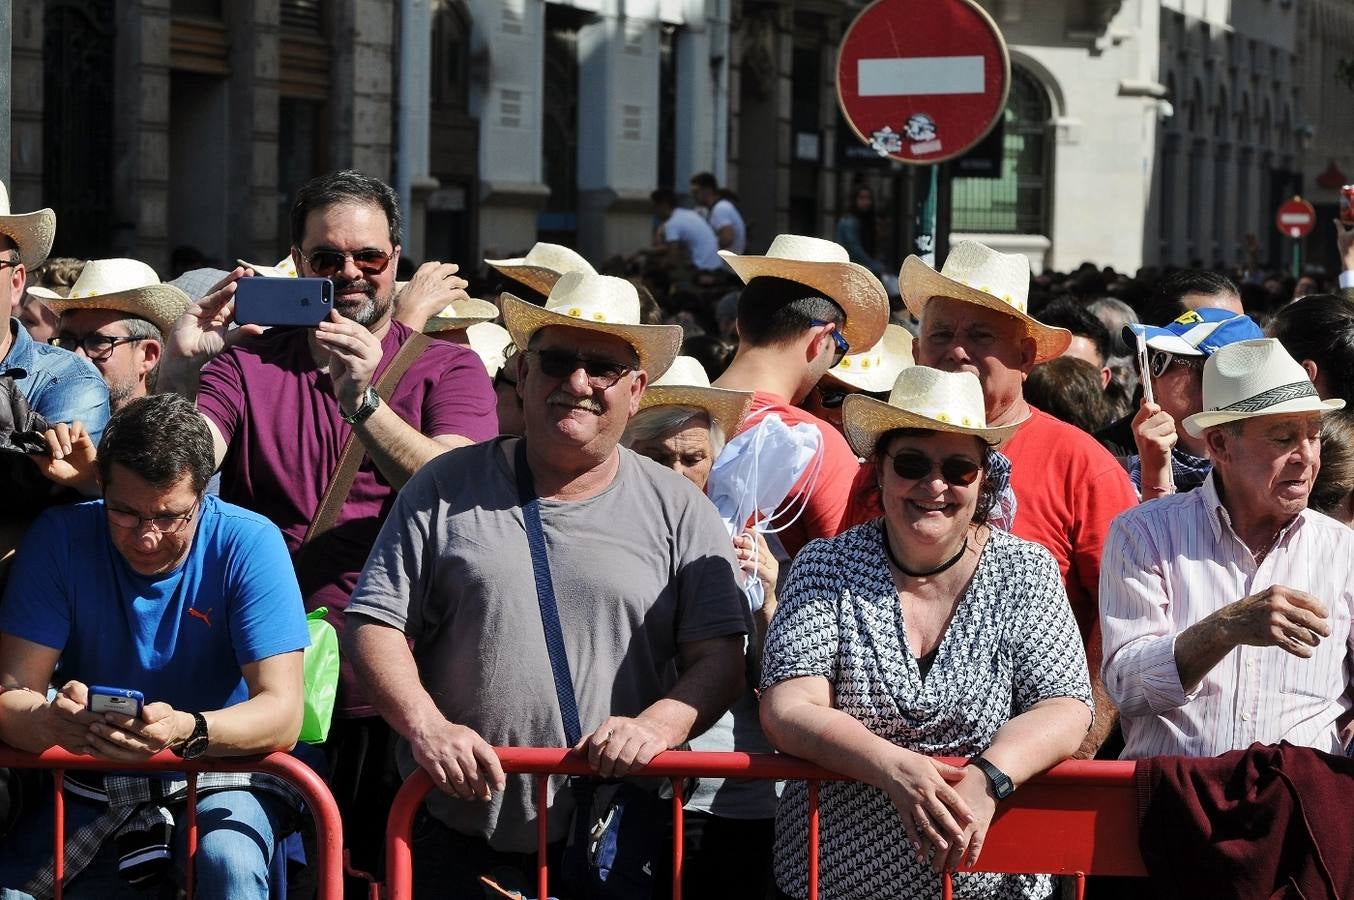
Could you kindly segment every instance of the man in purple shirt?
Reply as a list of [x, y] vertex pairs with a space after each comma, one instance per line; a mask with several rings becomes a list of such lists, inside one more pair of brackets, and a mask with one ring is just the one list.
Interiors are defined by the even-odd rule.
[[[300, 189], [291, 215], [292, 257], [300, 276], [329, 277], [334, 281], [334, 312], [315, 329], [231, 327], [235, 282], [249, 271], [237, 267], [220, 286], [181, 317], [170, 334], [161, 378], [165, 387], [195, 399], [210, 428], [222, 476], [221, 497], [265, 515], [281, 528], [294, 560], [351, 433], [366, 453], [349, 496], [322, 546], [308, 547], [298, 575], [307, 609], [327, 606], [330, 620], [342, 632], [342, 612], [398, 489], [427, 461], [449, 449], [497, 435], [494, 392], [480, 360], [468, 347], [434, 341], [411, 366], [386, 404], [375, 395], [374, 385], [413, 331], [392, 317], [401, 220], [396, 193], [378, 179], [350, 170], [314, 178]], [[350, 821], [384, 820], [384, 811], [371, 816], [345, 792], [384, 776], [359, 762], [350, 770], [347, 745], [356, 757], [384, 766], [388, 732], [345, 663], [342, 671], [336, 721], [331, 736], [332, 781]]]

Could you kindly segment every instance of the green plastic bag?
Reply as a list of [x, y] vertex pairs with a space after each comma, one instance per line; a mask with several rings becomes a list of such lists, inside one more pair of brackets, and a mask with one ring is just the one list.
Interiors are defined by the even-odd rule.
[[340, 665], [339, 643], [335, 628], [324, 619], [328, 608], [319, 607], [307, 615], [310, 643], [303, 654], [304, 705], [303, 722], [299, 738], [302, 743], [322, 743], [328, 737], [336, 696]]

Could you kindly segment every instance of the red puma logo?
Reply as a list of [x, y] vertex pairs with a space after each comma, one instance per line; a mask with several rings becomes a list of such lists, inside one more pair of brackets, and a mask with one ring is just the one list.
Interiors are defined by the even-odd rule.
[[211, 628], [210, 614], [213, 608], [208, 608], [205, 613], [195, 608], [190, 607], [187, 611], [188, 615], [201, 620], [206, 624], [208, 628]]

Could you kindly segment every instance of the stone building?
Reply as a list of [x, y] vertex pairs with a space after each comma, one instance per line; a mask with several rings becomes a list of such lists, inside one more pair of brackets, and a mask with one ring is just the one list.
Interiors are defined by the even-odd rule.
[[[830, 235], [842, 200], [857, 182], [874, 187], [895, 262], [908, 244], [917, 174], [864, 153], [836, 111], [836, 44], [863, 2], [843, 0], [14, 0], [12, 186], [16, 209], [51, 204], [59, 213], [57, 252], [82, 256], [135, 254], [169, 273], [173, 249], [190, 245], [214, 260], [276, 260], [288, 247], [287, 213], [297, 185], [319, 171], [354, 165], [396, 184], [407, 208], [406, 256], [467, 261], [520, 251], [539, 238], [571, 242], [596, 261], [648, 244], [653, 226], [647, 194], [658, 185], [684, 191], [690, 175], [707, 170], [738, 194], [754, 252], [782, 230]], [[996, 177], [955, 177], [951, 193], [952, 230], [1027, 253], [1035, 264], [1067, 269], [1087, 260], [1131, 270], [1144, 264], [1237, 261], [1247, 234], [1258, 235], [1262, 257], [1279, 260], [1288, 249], [1270, 223], [1277, 200], [1302, 190], [1324, 213], [1332, 211], [1341, 179], [1354, 180], [1354, 89], [1333, 77], [1339, 62], [1354, 55], [1354, 9], [1344, 0], [982, 0], [1012, 49], [1012, 83], [1006, 114], [987, 154]]]

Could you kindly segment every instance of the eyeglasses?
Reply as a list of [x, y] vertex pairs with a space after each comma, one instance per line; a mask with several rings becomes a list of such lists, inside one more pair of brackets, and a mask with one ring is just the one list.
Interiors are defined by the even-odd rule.
[[49, 341], [52, 345], [73, 352], [81, 348], [91, 361], [104, 361], [110, 358], [115, 348], [119, 345], [133, 343], [148, 339], [144, 336], [113, 336], [95, 332], [80, 337], [64, 332]]
[[1149, 369], [1153, 378], [1161, 378], [1173, 363], [1177, 366], [1195, 371], [1202, 371], [1205, 364], [1204, 357], [1187, 356], [1174, 354], [1166, 351], [1153, 351], [1149, 359]]
[[616, 384], [620, 378], [635, 370], [634, 366], [608, 359], [582, 357], [569, 350], [531, 350], [527, 352], [539, 360], [542, 373], [551, 378], [563, 379], [568, 378], [581, 368], [586, 372], [590, 386], [596, 389], [608, 389]]
[[[832, 363], [832, 367], [837, 366], [845, 356], [849, 353], [850, 345], [840, 333], [835, 328], [829, 333], [836, 346], [836, 351]], [[835, 323], [815, 319], [810, 321], [811, 326], [818, 326], [835, 325]]]
[[[936, 462], [924, 454], [913, 450], [904, 450], [891, 457], [894, 471], [899, 477], [910, 480], [920, 480], [928, 477], [936, 467]], [[982, 469], [981, 464], [965, 457], [949, 457], [939, 463], [940, 475], [950, 485], [967, 486], [975, 482]]]
[[824, 390], [820, 388], [819, 392], [821, 407], [831, 409], [841, 407], [845, 399], [854, 393], [880, 400], [887, 401], [888, 392], [868, 392], [864, 391], [856, 392], [846, 390], [830, 389]]
[[14, 258], [5, 258], [0, 260], [0, 269], [8, 267], [17, 267], [22, 264], [22, 260]]
[[198, 500], [188, 512], [180, 515], [164, 515], [149, 517], [143, 517], [133, 512], [117, 509], [104, 505], [109, 523], [120, 528], [139, 531], [144, 525], [149, 525], [152, 531], [160, 535], [175, 534], [181, 531], [194, 516], [200, 503]]
[[356, 268], [365, 275], [378, 275], [387, 268], [391, 259], [391, 254], [372, 248], [366, 248], [349, 253], [331, 249], [320, 249], [312, 252], [306, 257], [310, 268], [318, 277], [332, 277], [343, 270], [348, 259], [352, 260]]

